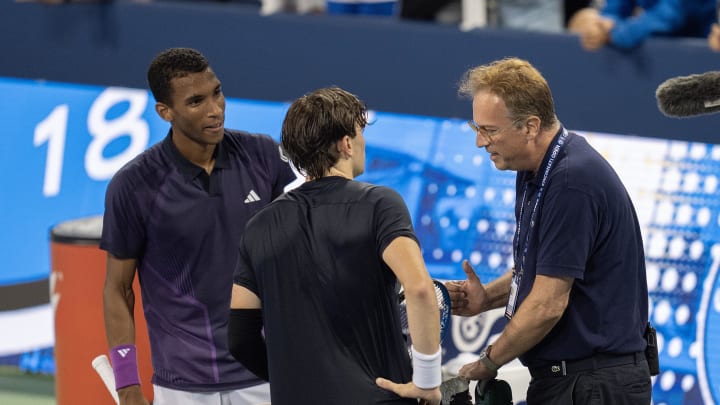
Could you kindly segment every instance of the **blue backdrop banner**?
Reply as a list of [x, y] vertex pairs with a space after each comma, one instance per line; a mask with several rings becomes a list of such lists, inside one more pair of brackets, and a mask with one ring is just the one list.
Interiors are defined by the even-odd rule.
[[[105, 188], [112, 175], [128, 160], [165, 136], [170, 126], [155, 114], [153, 98], [146, 90], [78, 85], [15, 79], [0, 79], [0, 118], [6, 129], [0, 139], [0, 170], [6, 174], [5, 192], [0, 200], [0, 217], [5, 233], [0, 254], [0, 289], [49, 279], [49, 232], [54, 225], [69, 220], [102, 214]], [[720, 172], [720, 145], [587, 132], [575, 128], [608, 159], [625, 183], [636, 205], [645, 240], [651, 317], [659, 332], [661, 374], [654, 378], [654, 404], [720, 403], [720, 243], [720, 201], [717, 197]], [[514, 172], [497, 172], [484, 151], [474, 147], [474, 135], [463, 120], [372, 112], [373, 124], [366, 129], [367, 168], [360, 180], [390, 186], [402, 194], [411, 212], [427, 265], [434, 278], [451, 279], [464, 278], [460, 263], [467, 258], [487, 283], [511, 267], [511, 241], [514, 230]], [[0, 312], [0, 330], [11, 331], [0, 336], [0, 358], [53, 346], [52, 311], [49, 298], [42, 305]], [[467, 319], [453, 317], [452, 334], [445, 342], [445, 364], [456, 364], [471, 358], [500, 332], [505, 320], [495, 313]], [[226, 127], [265, 133], [278, 138], [287, 103], [227, 99]], [[3, 308], [12, 306], [6, 295], [0, 297]], [[15, 326], [31, 316], [22, 329]]]

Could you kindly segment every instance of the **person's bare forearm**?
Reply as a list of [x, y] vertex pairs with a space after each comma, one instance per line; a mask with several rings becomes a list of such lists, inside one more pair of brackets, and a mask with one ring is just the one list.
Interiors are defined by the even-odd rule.
[[500, 336], [493, 344], [491, 360], [499, 364], [505, 364], [534, 347], [548, 334], [561, 318], [568, 304], [570, 289], [572, 285], [572, 278], [551, 278], [537, 275], [532, 291], [520, 306]]
[[508, 296], [509, 298], [510, 285], [512, 277], [512, 270], [510, 270], [495, 280], [485, 286], [486, 298], [481, 312], [503, 307], [507, 304]]
[[105, 323], [106, 335], [109, 347], [114, 347], [123, 344], [135, 344], [134, 308], [135, 295], [132, 289], [126, 290], [119, 290], [115, 288], [106, 288], [103, 293], [104, 317]]
[[493, 349], [491, 355], [492, 361], [500, 364], [504, 364], [516, 358], [529, 350], [539, 343], [552, 329], [560, 319], [558, 315], [547, 311], [541, 306], [531, 305], [527, 302], [525, 302], [507, 325], [502, 334], [493, 344]]
[[416, 350], [424, 354], [436, 354], [439, 349], [439, 310], [432, 280], [425, 267], [419, 246], [415, 240], [408, 237], [402, 236], [396, 238], [387, 246], [382, 254], [383, 259], [394, 273], [403, 287], [407, 306], [408, 325], [413, 344]]
[[[135, 273], [135, 264], [131, 261], [120, 262], [108, 255], [108, 272], [103, 290], [103, 310], [105, 317], [105, 331], [109, 349], [122, 345], [135, 345], [135, 319], [134, 315], [135, 303], [135, 295], [133, 291], [132, 284]], [[110, 353], [113, 363], [113, 367], [116, 367], [115, 361], [117, 360], [125, 364], [121, 373], [122, 379], [118, 381], [118, 374], [115, 374], [116, 381], [123, 385], [117, 390], [121, 405], [129, 404], [138, 405], [146, 405], [150, 403], [145, 398], [140, 387], [139, 378], [137, 374], [136, 353], [132, 352], [132, 357], [122, 360]]]
[[417, 351], [427, 354], [431, 354], [436, 353], [439, 347], [439, 310], [432, 282], [425, 282], [418, 286], [406, 286], [405, 291], [405, 295], [407, 303], [408, 324], [413, 345]]

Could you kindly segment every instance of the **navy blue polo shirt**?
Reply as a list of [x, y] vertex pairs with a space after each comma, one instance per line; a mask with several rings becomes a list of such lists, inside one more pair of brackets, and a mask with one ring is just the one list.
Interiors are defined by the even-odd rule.
[[215, 166], [210, 175], [181, 155], [173, 143], [170, 134], [164, 140], [140, 154], [117, 172], [108, 186], [100, 247], [117, 257], [137, 259], [144, 311], [149, 333], [154, 372], [153, 383], [164, 387], [192, 391], [217, 391], [242, 388], [260, 383], [259, 379], [240, 365], [229, 353], [227, 346], [227, 324], [232, 284], [232, 272], [237, 259], [237, 248], [244, 226], [253, 214], [283, 192], [283, 187], [296, 178], [288, 164], [281, 157], [278, 144], [269, 137], [225, 129], [224, 140], [216, 147]]
[[[609, 163], [579, 135], [570, 133], [565, 146], [552, 168], [543, 200], [538, 210], [534, 232], [530, 237], [523, 275], [519, 289], [519, 305], [530, 293], [536, 274], [554, 277], [573, 277], [574, 281], [566, 310], [557, 324], [540, 343], [519, 358], [528, 367], [540, 366], [552, 362], [585, 358], [597, 353], [623, 354], [641, 351], [646, 347], [643, 335], [648, 318], [648, 296], [642, 236], [633, 204], [623, 184]], [[517, 172], [515, 214], [520, 228], [519, 246], [514, 247], [521, 254], [541, 178], [529, 172]], [[519, 218], [523, 194], [526, 186], [527, 192], [523, 218]], [[550, 154], [549, 149], [538, 173], [544, 173]]]

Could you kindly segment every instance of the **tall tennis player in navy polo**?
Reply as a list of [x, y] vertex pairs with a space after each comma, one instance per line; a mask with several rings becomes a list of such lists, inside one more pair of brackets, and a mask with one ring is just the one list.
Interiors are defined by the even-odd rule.
[[149, 86], [156, 101], [155, 110], [171, 126], [166, 138], [139, 155], [118, 171], [107, 187], [101, 246], [107, 253], [107, 273], [103, 294], [106, 332], [121, 405], [148, 404], [140, 389], [134, 345], [135, 337], [133, 279], [138, 274], [151, 348], [155, 405], [255, 404], [269, 402], [269, 385], [236, 362], [227, 349], [227, 324], [232, 282], [232, 272], [238, 257], [238, 244], [245, 225], [252, 215], [283, 192], [286, 185], [296, 178], [279, 151], [279, 145], [269, 137], [224, 128], [225, 101], [220, 82], [202, 54], [193, 49], [171, 48], [157, 55], [150, 64], [147, 75]]
[[459, 375], [475, 380], [487, 380], [495, 377], [500, 366], [518, 357], [528, 367], [532, 377], [526, 397], [528, 404], [649, 404], [651, 400], [651, 378], [645, 355], [648, 320], [648, 299], [643, 242], [634, 206], [623, 184], [611, 166], [584, 138], [565, 129], [556, 117], [552, 95], [547, 82], [536, 69], [524, 60], [509, 58], [468, 70], [461, 84], [461, 93], [472, 97], [473, 120], [468, 123], [475, 131], [477, 148], [485, 148], [497, 169], [516, 171], [516, 230], [513, 244], [514, 268], [487, 285], [483, 285], [467, 261], [462, 264], [468, 280], [446, 283], [451, 295], [453, 314], [471, 316], [490, 309], [504, 307], [509, 322], [497, 340], [483, 350], [478, 361], [462, 366]]

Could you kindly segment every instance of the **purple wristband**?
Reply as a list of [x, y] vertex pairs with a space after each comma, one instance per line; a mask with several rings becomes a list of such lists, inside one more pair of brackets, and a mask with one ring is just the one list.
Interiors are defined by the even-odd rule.
[[140, 385], [139, 373], [138, 372], [137, 363], [136, 346], [131, 344], [121, 345], [115, 347], [110, 350], [110, 357], [115, 379], [115, 389], [118, 390], [125, 387], [133, 385]]

